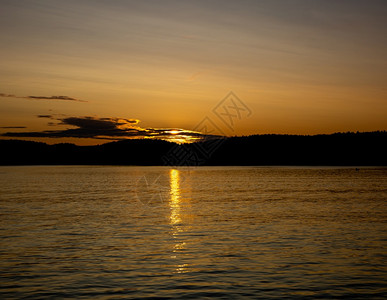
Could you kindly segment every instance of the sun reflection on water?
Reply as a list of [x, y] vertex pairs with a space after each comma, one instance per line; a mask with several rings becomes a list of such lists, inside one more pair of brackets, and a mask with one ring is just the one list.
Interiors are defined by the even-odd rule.
[[182, 207], [181, 198], [180, 175], [180, 171], [176, 169], [171, 169], [169, 173], [170, 177], [170, 199], [169, 203], [171, 212], [170, 215], [170, 224], [172, 227], [172, 234], [174, 241], [171, 258], [175, 261], [175, 266], [174, 273], [183, 273], [188, 272], [189, 264], [181, 262], [182, 256], [186, 247], [186, 243], [179, 234], [184, 231], [184, 224], [182, 224], [182, 213], [181, 211]]
[[170, 220], [171, 225], [175, 225], [175, 227], [180, 227], [178, 226], [181, 222], [180, 205], [180, 177], [179, 170], [175, 169], [171, 169], [170, 172], [170, 207], [171, 211]]

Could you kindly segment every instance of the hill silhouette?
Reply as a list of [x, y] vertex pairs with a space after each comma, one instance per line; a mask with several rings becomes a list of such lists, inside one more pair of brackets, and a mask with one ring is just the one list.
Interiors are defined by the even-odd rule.
[[327, 135], [258, 135], [238, 137], [220, 138], [189, 144], [178, 145], [167, 141], [143, 139], [112, 142], [101, 145], [91, 146], [79, 146], [72, 144], [61, 144], [49, 145], [44, 143], [18, 140], [0, 140], [0, 165], [170, 165], [174, 166], [183, 165], [335, 165], [339, 166], [354, 165], [387, 166], [387, 131], [377, 131], [376, 132], [338, 133]]

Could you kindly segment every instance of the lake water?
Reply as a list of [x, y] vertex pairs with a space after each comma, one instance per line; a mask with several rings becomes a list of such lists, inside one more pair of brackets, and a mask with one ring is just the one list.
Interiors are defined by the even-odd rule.
[[192, 168], [81, 166], [25, 166], [19, 167], [0, 167], [0, 298], [98, 298], [102, 299], [157, 298], [203, 299], [208, 298], [233, 299], [308, 298], [339, 298], [358, 299], [387, 297], [387, 206], [387, 168], [356, 168], [248, 167], [206, 167]]

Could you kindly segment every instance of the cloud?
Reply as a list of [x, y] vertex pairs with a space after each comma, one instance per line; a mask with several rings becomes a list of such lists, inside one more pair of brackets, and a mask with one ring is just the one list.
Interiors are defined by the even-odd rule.
[[18, 97], [12, 94], [8, 94], [0, 93], [0, 97], [7, 98], [18, 98]]
[[0, 128], [5, 129], [17, 129], [28, 128], [25, 126], [2, 126], [4, 127], [0, 127]]
[[40, 100], [61, 100], [72, 101], [83, 102], [87, 102], [87, 101], [74, 98], [66, 96], [26, 96], [28, 97], [23, 97], [27, 99]]
[[216, 136], [205, 135], [199, 132], [175, 128], [142, 128], [138, 126], [139, 120], [135, 119], [118, 118], [114, 117], [108, 118], [101, 118], [89, 116], [57, 118], [51, 115], [38, 115], [39, 118], [49, 118], [60, 122], [58, 123], [49, 122], [48, 126], [71, 126], [72, 128], [57, 130], [48, 130], [37, 132], [9, 132], [2, 134], [2, 136], [13, 137], [68, 138], [89, 138], [96, 139], [119, 140], [134, 138], [153, 138], [176, 141], [186, 142], [193, 141]]
[[87, 102], [89, 101], [74, 98], [67, 96], [18, 96], [11, 94], [0, 93], [0, 97], [5, 98], [16, 98], [20, 99], [39, 100], [59, 100], [70, 101], [83, 102]]

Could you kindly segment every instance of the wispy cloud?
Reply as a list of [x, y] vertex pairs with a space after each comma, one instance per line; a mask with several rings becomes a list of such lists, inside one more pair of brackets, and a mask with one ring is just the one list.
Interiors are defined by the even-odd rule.
[[19, 129], [28, 128], [25, 126], [2, 126], [4, 127], [0, 127], [0, 128], [5, 129]]
[[84, 102], [88, 102], [88, 101], [75, 98], [67, 96], [19, 96], [12, 94], [0, 93], [0, 98], [15, 98], [20, 99], [39, 100], [56, 100], [69, 101]]
[[38, 118], [47, 118], [52, 119], [55, 118], [51, 115], [37, 115]]
[[60, 100], [71, 101], [84, 102], [88, 102], [85, 100], [83, 100], [70, 97], [66, 96], [31, 96], [27, 96], [26, 99], [39, 100]]
[[15, 95], [11, 94], [0, 93], [0, 97], [5, 98], [20, 98]]
[[141, 121], [137, 119], [118, 118], [116, 117], [94, 117], [90, 116], [76, 117], [65, 117], [59, 118], [52, 115], [38, 115], [37, 118], [47, 118], [51, 120], [59, 121], [59, 123], [50, 122], [46, 125], [52, 126], [69, 126], [74, 127], [57, 130], [48, 130], [36, 132], [9, 132], [2, 134], [2, 136], [11, 137], [25, 137], [48, 138], [86, 138], [112, 140], [120, 140], [136, 138], [145, 138], [171, 140], [177, 142], [190, 142], [207, 138], [214, 137], [210, 135], [206, 135], [199, 132], [176, 128], [142, 128], [137, 125]]

